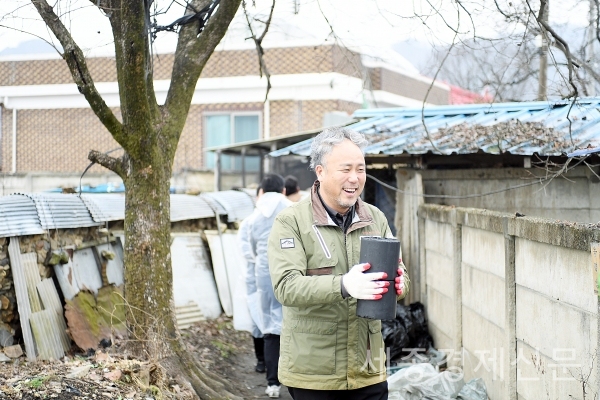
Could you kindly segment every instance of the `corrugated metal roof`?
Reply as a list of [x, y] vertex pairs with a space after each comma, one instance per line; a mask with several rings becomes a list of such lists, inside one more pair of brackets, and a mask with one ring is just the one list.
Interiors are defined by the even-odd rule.
[[586, 156], [591, 154], [600, 153], [600, 147], [590, 147], [588, 148], [574, 151], [574, 152], [567, 154], [568, 157], [575, 157]]
[[200, 197], [207, 202], [211, 208], [215, 210], [219, 215], [225, 215], [227, 214], [227, 210], [225, 209], [223, 205], [210, 195], [211, 191], [210, 193], [204, 193], [200, 194]]
[[[579, 99], [574, 105], [568, 101], [483, 104], [448, 106], [435, 106], [423, 108], [365, 109], [356, 111], [352, 117], [362, 120], [347, 127], [365, 134], [370, 143], [365, 149], [365, 155], [425, 154], [430, 152], [437, 154], [471, 154], [481, 152], [492, 154], [508, 153], [522, 155], [564, 155], [582, 149], [600, 146], [600, 98]], [[272, 158], [290, 154], [310, 156], [310, 139], [269, 153]], [[424, 119], [427, 131], [423, 125]]]
[[82, 194], [81, 198], [86, 205], [94, 220], [100, 222], [123, 220], [125, 213], [125, 196], [122, 194], [102, 194]]
[[62, 229], [67, 228], [96, 226], [101, 225], [100, 221], [95, 221], [82, 199], [78, 195], [72, 194], [44, 193], [38, 194], [27, 194], [33, 200], [37, 209], [40, 222], [43, 229]]
[[[108, 221], [123, 220], [125, 213], [125, 197], [121, 194], [73, 194], [47, 193], [31, 194], [16, 194], [0, 197], [0, 237], [24, 236], [44, 233], [51, 229], [64, 229], [95, 226], [99, 226]], [[252, 212], [254, 205], [251, 196], [243, 192], [235, 191], [208, 193], [198, 196], [179, 194], [171, 194], [171, 222], [214, 217], [214, 208], [221, 215], [228, 215], [229, 221], [235, 221], [243, 218]]]
[[219, 212], [221, 215], [221, 210], [223, 210], [222, 214], [227, 214], [228, 218], [228, 222], [239, 221], [252, 214], [254, 207], [254, 203], [252, 197], [248, 194], [242, 191], [232, 190], [225, 191], [204, 193], [199, 196], [205, 199], [213, 205]]
[[[92, 214], [95, 221], [105, 221], [124, 220], [125, 208], [124, 195], [114, 194], [95, 194], [85, 195], [80, 195]], [[170, 207], [171, 222], [186, 220], [215, 217], [213, 210], [206, 200], [198, 196], [194, 196], [182, 194], [171, 194]], [[221, 214], [226, 214], [225, 210], [222, 210]]]
[[37, 210], [34, 201], [27, 196], [23, 195], [0, 196], [0, 237], [7, 237], [40, 234], [45, 232], [40, 223]]
[[171, 197], [170, 216], [172, 222], [185, 220], [207, 218], [216, 216], [212, 208], [202, 196], [194, 196], [182, 194], [172, 194]]

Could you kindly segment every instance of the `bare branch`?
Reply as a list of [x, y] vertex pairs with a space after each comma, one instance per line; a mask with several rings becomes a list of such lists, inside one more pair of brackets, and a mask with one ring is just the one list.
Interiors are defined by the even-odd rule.
[[[456, 40], [457, 36], [460, 32], [459, 32], [458, 28], [455, 28], [449, 24], [446, 20], [446, 19], [439, 10], [435, 9], [435, 7], [431, 4], [430, 0], [426, 0], [429, 5], [435, 10], [436, 10], [436, 14], [440, 17], [448, 29], [449, 29], [454, 32], [455, 36], [453, 39], [453, 44]], [[460, 11], [457, 10], [459, 15], [460, 18]]]
[[100, 152], [95, 150], [91, 150], [88, 155], [88, 159], [94, 163], [98, 164], [116, 173], [120, 177], [125, 180], [127, 176], [128, 169], [125, 165], [126, 155], [118, 158], [114, 158], [105, 153]]
[[57, 53], [62, 56], [62, 54], [60, 50], [55, 46], [55, 44], [49, 41], [45, 38], [39, 35], [20, 29], [19, 29], [5, 25], [0, 24], [0, 28], [3, 28], [30, 35], [45, 42], [46, 43], [56, 50]]
[[[220, 18], [210, 19], [199, 37], [191, 24], [182, 27], [179, 36], [171, 79], [171, 84], [168, 91], [167, 98], [162, 110], [173, 140], [177, 141], [182, 131], [196, 85], [202, 70], [224, 35], [239, 6], [241, 0], [222, 1], [215, 13], [220, 14]], [[202, 5], [208, 2], [197, 0], [192, 3], [196, 9], [203, 9]], [[188, 8], [187, 12], [192, 13], [192, 9]]]
[[77, 88], [83, 94], [94, 112], [119, 144], [124, 145], [124, 137], [122, 125], [115, 116], [111, 110], [106, 104], [96, 88], [90, 73], [83, 53], [70, 34], [46, 0], [32, 0], [33, 4], [44, 21], [62, 45], [64, 52], [62, 56], [66, 61]]
[[[548, 6], [548, 0], [540, 0], [540, 10], [536, 16], [536, 20], [543, 29], [543, 33], [548, 32], [555, 38], [557, 47], [564, 53], [567, 60], [568, 76], [568, 80], [572, 88], [572, 90], [566, 98], [577, 97], [578, 95], [578, 89], [574, 81], [574, 66], [572, 60], [572, 55], [570, 51], [568, 43], [555, 31], [543, 17], [544, 14]], [[530, 7], [529, 1], [526, 2]]]
[[257, 39], [260, 43], [262, 46], [262, 42], [266, 34], [267, 33], [271, 23], [274, 11], [275, 1], [273, 0], [272, 3], [269, 16], [267, 21], [265, 23], [265, 28], [263, 32], [259, 38]]
[[473, 27], [473, 36], [477, 36], [476, 31], [476, 26], [474, 22], [472, 14], [468, 10], [462, 3], [460, 0], [456, 0], [456, 1], [460, 8], [462, 8], [467, 14], [468, 15], [471, 22], [471, 26]]
[[272, 1], [272, 3], [269, 16], [266, 22], [264, 22], [265, 28], [261, 35], [257, 38], [252, 26], [249, 15], [246, 8], [246, 4], [245, 0], [242, 0], [242, 5], [245, 17], [249, 28], [251, 33], [251, 39], [254, 41], [257, 52], [259, 63], [259, 71], [260, 77], [265, 76], [267, 80], [267, 88], [265, 96], [265, 101], [267, 101], [269, 92], [271, 88], [270, 74], [267, 68], [266, 63], [264, 59], [264, 50], [262, 46], [262, 42], [270, 26], [272, 20], [274, 9], [275, 4], [275, 0]]
[[[444, 154], [435, 144], [432, 139], [429, 131], [425, 122], [424, 111], [425, 105], [428, 97], [436, 81], [438, 75], [451, 52], [455, 44], [455, 42], [458, 36], [458, 29], [454, 30], [453, 28], [454, 34], [452, 42], [444, 58], [440, 64], [428, 88], [425, 96], [422, 103], [421, 116], [421, 121], [426, 135], [433, 148], [439, 152], [440, 154]], [[459, 17], [460, 22], [460, 13], [457, 9]]]
[[598, 82], [600, 82], [600, 74], [597, 72], [587, 63], [573, 55], [571, 55], [573, 64], [578, 66], [585, 70], [587, 72]]

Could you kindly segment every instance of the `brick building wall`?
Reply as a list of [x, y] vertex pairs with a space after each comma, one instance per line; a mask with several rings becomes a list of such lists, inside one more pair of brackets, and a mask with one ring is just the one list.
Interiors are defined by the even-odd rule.
[[301, 102], [290, 100], [284, 101], [274, 101], [270, 102], [270, 111], [271, 115], [270, 126], [270, 133], [272, 137], [280, 136], [286, 133], [301, 131], [300, 127], [302, 126], [301, 109]]
[[[313, 47], [302, 47], [265, 49], [265, 61], [271, 75], [284, 74], [315, 73], [336, 71], [351, 76], [359, 76], [361, 69], [360, 56], [336, 46], [317, 46]], [[74, 83], [64, 59], [49, 59], [45, 60], [0, 61], [0, 86], [11, 86], [53, 84], [67, 84]], [[201, 78], [259, 75], [258, 58], [255, 50], [233, 50], [229, 51], [216, 51], [209, 60], [202, 73]], [[101, 57], [87, 58], [87, 65], [95, 82], [117, 82], [116, 66], [113, 58]], [[174, 58], [174, 54], [162, 54], [154, 56], [154, 80], [165, 80], [170, 79]]]
[[[17, 110], [17, 171], [22, 172], [82, 172], [89, 164], [87, 157], [90, 150], [106, 152], [120, 147], [90, 109], [55, 109], [51, 110]], [[206, 113], [233, 112], [258, 112], [264, 128], [264, 103], [192, 105], [180, 139], [173, 166], [174, 173], [184, 169], [199, 170], [203, 169], [203, 149], [205, 142], [203, 131], [203, 118]], [[350, 114], [360, 107], [359, 104], [334, 100], [320, 101], [270, 101], [270, 112], [271, 137], [279, 136], [301, 131], [316, 129], [322, 126], [324, 112], [332, 111], [344, 111]], [[12, 168], [12, 110], [3, 109], [1, 167], [1, 172], [10, 172]], [[88, 172], [107, 172], [103, 167], [95, 165]], [[120, 118], [118, 109], [112, 110]], [[117, 156], [122, 154], [118, 151], [111, 154]]]
[[285, 100], [287, 101], [270, 101], [271, 118], [270, 123], [270, 133], [271, 137], [280, 136], [296, 132], [306, 131], [316, 129], [322, 127], [324, 113], [332, 111], [343, 111], [351, 115], [355, 110], [361, 108], [360, 104], [337, 100], [325, 100], [303, 101]]
[[[198, 170], [204, 168], [203, 161], [203, 150], [205, 143], [203, 118], [207, 113], [232, 112], [255, 112], [260, 114], [262, 125], [261, 134], [264, 138], [264, 123], [265, 119], [263, 103], [245, 103], [243, 104], [228, 104], [192, 105], [179, 143], [173, 167], [174, 172], [186, 169]], [[307, 130], [317, 129], [322, 126], [324, 112], [332, 111], [343, 111], [351, 115], [356, 109], [360, 108], [360, 104], [334, 100], [325, 100], [321, 101], [270, 101], [270, 136], [274, 137]]]
[[[66, 63], [63, 59], [47, 59], [42, 60], [4, 61], [0, 62], [0, 86], [42, 85], [43, 84], [65, 84], [74, 83]], [[116, 67], [113, 58], [101, 57], [87, 59], [88, 68], [95, 82], [105, 82], [116, 81]]]
[[369, 80], [367, 83], [368, 84], [367, 88], [371, 90], [381, 90], [381, 68], [372, 68], [368, 70], [370, 71], [368, 76]]
[[7, 110], [2, 104], [1, 109], [0, 130], [1, 128], [0, 141], [0, 171], [10, 171], [12, 159], [12, 150], [10, 146], [12, 138], [12, 110]]
[[[89, 163], [87, 156], [90, 150], [96, 150], [104, 152], [118, 148], [118, 144], [100, 122], [91, 109], [55, 109], [51, 110], [17, 110], [17, 171], [83, 172]], [[12, 110], [3, 110], [2, 161], [2, 172], [9, 172], [12, 168], [12, 151], [13, 147], [12, 122]], [[94, 165], [89, 172], [107, 172], [103, 167]], [[119, 118], [118, 110], [113, 110]]]
[[[105, 152], [120, 147], [89, 108], [49, 109], [21, 109], [17, 111], [17, 172], [81, 172], [89, 165], [87, 155], [91, 149]], [[360, 78], [365, 71], [360, 54], [332, 45], [265, 49], [265, 59], [270, 73], [277, 76], [299, 74], [334, 72]], [[350, 115], [362, 105], [345, 100], [311, 100], [310, 95], [301, 100], [292, 100], [297, 97], [293, 91], [289, 99], [270, 100], [270, 136], [274, 137], [321, 128], [324, 114], [333, 111], [344, 111]], [[173, 167], [174, 173], [185, 169], [204, 170], [203, 149], [206, 143], [203, 134], [203, 117], [206, 113], [221, 112], [255, 112], [260, 115], [261, 125], [260, 135], [264, 137], [264, 106], [263, 102], [233, 103], [239, 99], [232, 95], [232, 103], [212, 104], [192, 104], [180, 140]], [[41, 60], [0, 61], [0, 87], [31, 85], [73, 84], [70, 73], [64, 60], [59, 59]], [[231, 50], [215, 52], [203, 70], [201, 78], [258, 76], [258, 60], [255, 50]], [[382, 90], [412, 98], [414, 94], [423, 95], [428, 90], [426, 83], [380, 68], [366, 69], [370, 75], [372, 90]], [[0, 172], [10, 172], [12, 168], [12, 109], [3, 109], [0, 157]], [[114, 59], [109, 57], [99, 57], [87, 59], [89, 70], [96, 82], [116, 82], [117, 78]], [[161, 54], [154, 57], [154, 79], [159, 80], [169, 80], [174, 58], [174, 54]], [[439, 93], [435, 86], [430, 93], [429, 102], [437, 104], [447, 104], [441, 100], [448, 93]], [[107, 172], [101, 166], [93, 166], [90, 172]], [[113, 111], [119, 115], [118, 108]]]
[[424, 99], [427, 94], [427, 102], [432, 104], [443, 105], [449, 104], [449, 91], [434, 85], [430, 88], [431, 83], [427, 82], [391, 71], [385, 69], [381, 69], [381, 90], [386, 91], [410, 98]]
[[333, 61], [332, 70], [339, 73], [359, 78], [362, 78], [364, 70], [360, 55], [338, 46], [332, 46], [331, 51], [332, 63]]
[[369, 72], [370, 90], [380, 90], [385, 91], [409, 98], [424, 99], [427, 94], [427, 103], [439, 105], [447, 105], [450, 101], [450, 94], [449, 90], [441, 88], [435, 85], [430, 88], [430, 84], [422, 80], [401, 74], [382, 68], [370, 68]]
[[184, 169], [199, 170], [203, 169], [203, 151], [205, 140], [203, 133], [204, 124], [203, 119], [205, 113], [224, 112], [255, 112], [260, 113], [262, 119], [264, 119], [263, 112], [263, 103], [245, 103], [241, 104], [225, 104], [191, 105], [188, 115], [178, 146], [173, 166], [173, 172], [181, 171]]

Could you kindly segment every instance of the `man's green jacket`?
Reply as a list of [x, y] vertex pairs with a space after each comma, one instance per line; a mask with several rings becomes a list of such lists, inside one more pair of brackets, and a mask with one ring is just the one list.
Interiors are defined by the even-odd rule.
[[[384, 214], [379, 209], [360, 200], [356, 202], [353, 220], [346, 234], [330, 218], [317, 194], [318, 180], [311, 190], [311, 196], [281, 211], [275, 221], [269, 238], [268, 251], [269, 268], [276, 298], [283, 306], [283, 321], [278, 378], [284, 385], [299, 388], [323, 390], [344, 390], [355, 389], [379, 383], [386, 379], [385, 349], [382, 337], [380, 320], [372, 320], [356, 316], [356, 298], [343, 298], [341, 290], [341, 276], [359, 262], [361, 236], [393, 237]], [[405, 288], [402, 298], [408, 292], [409, 280], [405, 273]]]

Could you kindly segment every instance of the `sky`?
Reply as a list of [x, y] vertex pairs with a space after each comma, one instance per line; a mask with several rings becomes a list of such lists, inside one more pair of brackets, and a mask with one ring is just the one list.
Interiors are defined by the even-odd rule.
[[[450, 43], [458, 37], [468, 38], [476, 34], [480, 36], [497, 37], [504, 32], [497, 27], [503, 23], [492, 0], [464, 0], [473, 18], [457, 7], [455, 1], [439, 0], [276, 0], [275, 17], [265, 41], [265, 46], [279, 45], [283, 42], [310, 41], [317, 43], [327, 43], [335, 40], [349, 47], [358, 49], [367, 48], [376, 53], [385, 54], [397, 43], [408, 41], [436, 44]], [[55, 10], [72, 33], [79, 46], [89, 55], [102, 55], [112, 53], [112, 38], [108, 19], [88, 0], [55, 0]], [[17, 47], [24, 42], [40, 38], [52, 43], [57, 43], [43, 23], [29, 0], [0, 1], [0, 51]], [[552, 24], [582, 26], [587, 22], [587, 3], [576, 0], [551, 0], [550, 19]], [[247, 26], [242, 14], [238, 11], [238, 15], [232, 23], [228, 34], [221, 43], [222, 48], [253, 47], [252, 43], [246, 39], [248, 35]], [[154, 49], [159, 52], [173, 51], [177, 35], [171, 33], [160, 34]], [[271, 4], [270, 0], [248, 0], [248, 9], [251, 14], [266, 16]], [[168, 24], [182, 15], [182, 8], [175, 4], [157, 17], [158, 24]], [[163, 10], [172, 2], [168, 0], [154, 0], [158, 10]], [[519, 3], [523, 0], [496, 0], [504, 7], [510, 8], [509, 4]], [[447, 27], [457, 28], [458, 35]], [[40, 47], [31, 46], [33, 52]], [[331, 33], [331, 26], [335, 33], [335, 38]]]
[[[370, 43], [389, 45], [411, 35], [417, 22], [397, 18], [404, 12], [399, 5], [405, 1], [391, 0], [280, 0], [276, 2], [275, 20], [269, 33], [280, 33], [271, 37], [286, 35], [288, 39], [311, 36], [316, 39], [324, 40], [329, 34], [328, 20], [342, 40], [355, 41], [359, 44]], [[56, 4], [65, 4], [64, 8], [56, 7], [56, 11], [64, 13], [62, 20], [71, 30], [82, 48], [97, 48], [108, 47], [111, 41], [108, 21], [89, 0], [70, 0]], [[15, 46], [19, 43], [34, 38], [29, 33], [51, 40], [50, 35], [29, 1], [24, 0], [0, 1], [0, 51], [5, 48]], [[271, 1], [263, 0], [249, 1], [248, 10], [252, 13], [267, 15]], [[182, 15], [181, 7], [173, 6], [168, 13], [159, 17], [158, 24], [167, 24]], [[167, 48], [172, 45], [174, 34], [166, 34], [159, 44]], [[245, 21], [238, 12], [238, 17], [232, 24], [232, 29], [246, 26]], [[156, 0], [157, 5], [169, 5], [170, 1]], [[70, 7], [69, 14], [66, 7]]]

